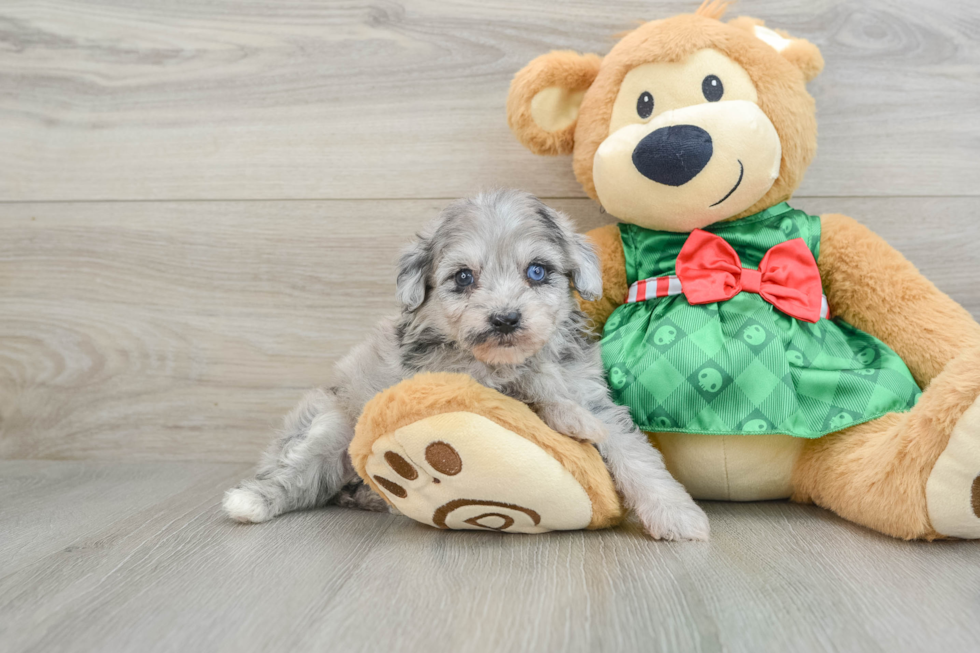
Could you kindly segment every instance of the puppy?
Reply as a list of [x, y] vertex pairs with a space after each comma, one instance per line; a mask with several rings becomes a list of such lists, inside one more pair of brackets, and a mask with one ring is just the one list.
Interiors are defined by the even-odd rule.
[[226, 492], [224, 508], [231, 517], [243, 522], [262, 522], [285, 512], [333, 503], [379, 509], [384, 501], [356, 479], [347, 450], [362, 408], [375, 394], [421, 371], [465, 373], [484, 385], [526, 403], [556, 432], [597, 445], [622, 497], [651, 536], [664, 539], [708, 539], [708, 520], [683, 487], [668, 474], [661, 456], [634, 425], [627, 409], [611, 402], [597, 343], [589, 334], [585, 316], [578, 310], [571, 286], [588, 300], [601, 296], [602, 282], [597, 259], [588, 242], [574, 231], [568, 219], [527, 193], [497, 190], [452, 203], [403, 255], [399, 264], [395, 294], [404, 308], [398, 317], [382, 322], [372, 335], [338, 363], [332, 388], [312, 391], [286, 419], [284, 433], [271, 445], [255, 477]]

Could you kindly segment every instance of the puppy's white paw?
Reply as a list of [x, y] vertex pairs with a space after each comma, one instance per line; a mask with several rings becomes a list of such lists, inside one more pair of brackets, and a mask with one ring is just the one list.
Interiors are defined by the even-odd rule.
[[592, 443], [600, 443], [606, 440], [608, 433], [604, 424], [585, 408], [571, 402], [564, 401], [537, 405], [537, 412], [540, 418], [552, 429], [575, 440]]
[[270, 520], [273, 516], [266, 502], [261, 496], [251, 490], [240, 488], [234, 488], [226, 492], [223, 501], [223, 508], [231, 518], [243, 523], [258, 523]]
[[709, 539], [710, 530], [708, 518], [701, 508], [689, 498], [685, 501], [670, 503], [650, 501], [646, 501], [641, 505], [634, 506], [634, 511], [645, 531], [655, 539], [670, 540], [688, 540], [705, 541]]

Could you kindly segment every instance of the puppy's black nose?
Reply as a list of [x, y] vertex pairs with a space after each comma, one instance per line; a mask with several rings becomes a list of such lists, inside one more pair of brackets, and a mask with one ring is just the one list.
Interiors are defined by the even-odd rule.
[[644, 137], [637, 145], [632, 155], [632, 160], [637, 170], [646, 177], [658, 183], [670, 186], [680, 186], [690, 181], [707, 165], [713, 154], [712, 140], [708, 132], [694, 125], [675, 125], [658, 129]]
[[489, 318], [489, 322], [494, 330], [503, 334], [508, 334], [516, 330], [520, 323], [521, 315], [519, 312], [510, 312], [505, 314], [501, 313], [492, 314]]

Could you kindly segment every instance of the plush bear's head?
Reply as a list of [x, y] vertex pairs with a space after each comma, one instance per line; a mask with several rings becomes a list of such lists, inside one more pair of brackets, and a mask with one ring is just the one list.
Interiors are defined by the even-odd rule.
[[616, 218], [651, 229], [686, 232], [718, 221], [750, 215], [789, 198], [799, 185], [816, 149], [815, 104], [804, 85], [822, 70], [823, 58], [813, 44], [764, 27], [761, 20], [743, 17], [724, 23], [720, 20], [726, 3], [704, 3], [696, 13], [649, 22], [625, 35], [605, 57], [558, 50], [536, 58], [514, 77], [508, 100], [508, 119], [513, 130], [524, 145], [537, 154], [574, 154], [574, 172], [587, 193]]

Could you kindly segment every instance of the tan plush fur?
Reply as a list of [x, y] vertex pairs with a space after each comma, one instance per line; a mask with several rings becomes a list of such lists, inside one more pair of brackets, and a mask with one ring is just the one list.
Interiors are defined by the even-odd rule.
[[[943, 538], [930, 524], [926, 501], [926, 482], [960, 417], [980, 397], [980, 327], [967, 312], [927, 280], [902, 256], [871, 231], [844, 215], [822, 216], [822, 237], [818, 262], [832, 313], [883, 341], [905, 361], [924, 393], [913, 411], [883, 417], [806, 443], [793, 471], [794, 500], [814, 502], [850, 520], [899, 538]], [[704, 3], [697, 13], [649, 22], [624, 35], [603, 61], [581, 104], [574, 133], [574, 172], [585, 191], [596, 199], [592, 165], [598, 147], [608, 136], [613, 107], [623, 79], [632, 68], [651, 62], [677, 62], [704, 48], [719, 50], [744, 68], [758, 92], [758, 104], [774, 125], [783, 147], [779, 179], [756, 204], [728, 220], [750, 215], [792, 197], [816, 151], [815, 104], [804, 85], [821, 71], [825, 62], [814, 44], [776, 32], [790, 41], [780, 52], [754, 35], [760, 20], [742, 17], [725, 24], [719, 21], [725, 2]], [[623, 299], [627, 288], [623, 249], [614, 225], [589, 233], [602, 261], [604, 283], [608, 284], [601, 299], [581, 305], [600, 328]], [[524, 99], [513, 95], [507, 107], [515, 113]], [[570, 143], [563, 135], [563, 149]]]
[[[812, 81], [824, 68], [824, 60], [818, 48], [807, 40], [792, 37], [784, 30], [776, 29], [775, 32], [784, 38], [791, 39], [791, 43], [786, 49], [778, 54], [798, 68], [803, 75], [806, 82]], [[728, 24], [754, 34], [754, 28], [758, 26], [764, 26], [765, 22], [759, 19], [743, 16], [731, 20]]]
[[569, 51], [555, 51], [538, 57], [518, 73], [512, 81], [507, 102], [508, 121], [511, 128], [525, 146], [536, 154], [547, 155], [570, 154], [574, 148], [575, 121], [560, 131], [548, 132], [537, 125], [532, 116], [531, 106], [534, 97], [545, 88], [558, 87], [571, 91], [583, 91], [591, 85], [599, 69], [601, 58], [593, 54], [582, 55]]
[[732, 3], [721, 0], [704, 0], [695, 13], [695, 15], [718, 20], [722, 18], [727, 9]]
[[946, 446], [954, 425], [980, 394], [980, 351], [971, 348], [953, 359], [930, 384], [913, 410], [907, 413], [894, 414], [807, 442], [794, 471], [794, 501], [812, 502], [835, 512], [844, 518], [898, 538], [932, 540], [943, 536], [932, 528], [927, 514], [925, 491], [926, 481], [936, 461]]
[[822, 215], [822, 235], [818, 262], [825, 291], [834, 314], [843, 317], [847, 322], [887, 343], [906, 363], [920, 387], [926, 387], [962, 350], [980, 350], [980, 328], [967, 311], [939, 290], [899, 253], [892, 248], [880, 237], [851, 218], [838, 214]]
[[607, 528], [616, 524], [623, 518], [624, 512], [605, 464], [595, 448], [588, 444], [577, 442], [550, 429], [525, 404], [479, 384], [467, 375], [440, 373], [422, 373], [380, 393], [369, 401], [358, 421], [349, 451], [355, 470], [380, 496], [385, 496], [366, 472], [365, 467], [374, 442], [383, 435], [433, 415], [452, 412], [468, 412], [483, 416], [508, 430], [529, 440], [540, 447], [564, 466], [583, 487], [591, 500], [593, 511], [589, 529]]

